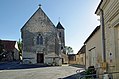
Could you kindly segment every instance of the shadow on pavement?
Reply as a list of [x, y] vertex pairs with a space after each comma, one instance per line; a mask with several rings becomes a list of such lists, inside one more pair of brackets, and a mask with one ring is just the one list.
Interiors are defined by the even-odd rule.
[[61, 79], [80, 79], [80, 77], [81, 75], [77, 73], [78, 74], [75, 74], [68, 76], [64, 78], [58, 78]]
[[77, 64], [72, 64], [68, 65], [71, 66], [79, 68], [85, 68], [85, 65]]
[[47, 65], [43, 65], [35, 64], [21, 64], [18, 62], [3, 62], [5, 63], [0, 63], [0, 70], [7, 70], [20, 69], [26, 69], [35, 68], [48, 67]]

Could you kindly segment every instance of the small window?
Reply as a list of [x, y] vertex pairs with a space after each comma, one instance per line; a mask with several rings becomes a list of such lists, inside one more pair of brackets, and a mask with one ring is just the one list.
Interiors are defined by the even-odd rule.
[[37, 39], [36, 44], [38, 45], [40, 45], [38, 44], [43, 45], [43, 38], [40, 33], [37, 37]]
[[64, 47], [61, 47], [61, 51], [63, 48]]
[[59, 37], [61, 37], [61, 32], [59, 32]]

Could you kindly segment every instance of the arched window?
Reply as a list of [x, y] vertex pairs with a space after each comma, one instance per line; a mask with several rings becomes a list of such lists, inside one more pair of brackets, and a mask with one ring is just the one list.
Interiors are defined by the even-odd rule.
[[40, 40], [40, 44], [43, 45], [43, 37], [41, 35]]
[[37, 39], [36, 44], [38, 45], [40, 45], [38, 44], [43, 45], [43, 38], [41, 34], [39, 34], [36, 39]]

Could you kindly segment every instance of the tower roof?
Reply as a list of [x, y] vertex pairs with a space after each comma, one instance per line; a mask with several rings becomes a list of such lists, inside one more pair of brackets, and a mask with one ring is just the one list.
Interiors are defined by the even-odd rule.
[[56, 28], [60, 29], [64, 29], [64, 28], [61, 24], [59, 21], [56, 27]]

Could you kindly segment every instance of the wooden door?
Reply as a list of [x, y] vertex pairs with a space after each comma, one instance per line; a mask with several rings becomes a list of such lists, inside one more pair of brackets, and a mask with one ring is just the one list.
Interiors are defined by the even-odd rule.
[[44, 54], [38, 53], [37, 54], [37, 63], [44, 63]]

